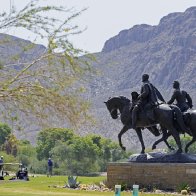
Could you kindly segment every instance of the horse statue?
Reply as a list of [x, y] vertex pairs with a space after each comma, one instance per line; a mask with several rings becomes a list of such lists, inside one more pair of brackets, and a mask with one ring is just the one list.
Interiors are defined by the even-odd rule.
[[[179, 133], [178, 131], [181, 131], [186, 129], [186, 127], [183, 120], [182, 119], [182, 115], [180, 110], [177, 106], [172, 108], [167, 104], [162, 104], [154, 108], [154, 119], [148, 119], [145, 113], [146, 112], [140, 112], [136, 124], [136, 128], [135, 130], [137, 134], [142, 146], [142, 150], [141, 153], [145, 153], [145, 148], [142, 136], [141, 129], [141, 128], [148, 127], [146, 128], [151, 127], [156, 125], [159, 124], [163, 133], [162, 141], [164, 140], [167, 146], [171, 149], [171, 148], [167, 142], [167, 138], [168, 133], [172, 135], [173, 136], [178, 147], [178, 149], [176, 153], [182, 153], [182, 148]], [[122, 149], [124, 150], [126, 149], [122, 144], [121, 138], [124, 133], [128, 130], [132, 128], [132, 117], [131, 113], [132, 103], [129, 99], [123, 96], [118, 96], [120, 97], [113, 97], [108, 100], [109, 101], [104, 102], [110, 114], [113, 119], [117, 119], [119, 115], [118, 116], [118, 111], [120, 112], [120, 116], [122, 124], [124, 125], [122, 129], [118, 135], [119, 144]], [[179, 130], [176, 129], [177, 126]], [[153, 147], [155, 148], [155, 144]], [[175, 125], [174, 123], [175, 120]]]
[[[196, 110], [188, 110], [187, 112], [183, 112], [183, 119], [185, 123], [185, 124], [189, 129], [190, 130], [185, 132], [190, 135], [191, 137], [192, 135], [192, 140], [186, 144], [185, 148], [185, 152], [187, 153], [190, 146], [191, 145], [196, 141]], [[156, 148], [156, 145], [160, 144], [159, 143], [168, 139], [168, 137], [172, 135], [170, 131], [166, 132], [168, 133], [163, 134], [163, 136], [153, 144], [152, 149]]]

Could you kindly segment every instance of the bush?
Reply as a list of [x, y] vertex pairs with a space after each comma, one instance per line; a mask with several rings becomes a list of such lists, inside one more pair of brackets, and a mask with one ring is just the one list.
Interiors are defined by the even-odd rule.
[[181, 193], [181, 192], [185, 190], [186, 191], [188, 192], [186, 193], [190, 193], [191, 192], [191, 188], [187, 183], [184, 183], [180, 184], [177, 188], [177, 192]]

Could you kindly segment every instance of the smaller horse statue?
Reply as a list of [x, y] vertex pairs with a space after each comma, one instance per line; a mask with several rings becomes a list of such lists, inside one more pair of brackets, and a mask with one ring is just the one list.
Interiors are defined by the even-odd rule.
[[[188, 148], [196, 141], [196, 110], [188, 110], [187, 112], [183, 112], [183, 119], [186, 125], [189, 129], [189, 131], [186, 131], [187, 134], [191, 136], [192, 136], [192, 140], [186, 144], [185, 149], [186, 154], [188, 152]], [[155, 142], [154, 143], [152, 147], [152, 149], [156, 148], [156, 144], [157, 145], [161, 142], [167, 140], [170, 135], [171, 137], [171, 133], [169, 130], [167, 133], [163, 134], [162, 138], [161, 138]]]
[[[161, 129], [163, 133], [162, 141], [164, 140], [167, 146], [171, 149], [172, 149], [165, 138], [167, 139], [168, 132], [173, 136], [175, 140], [178, 147], [177, 153], [182, 153], [182, 148], [181, 143], [178, 131], [182, 130], [187, 129], [184, 127], [186, 127], [182, 119], [180, 110], [176, 107], [173, 109], [170, 108], [168, 104], [162, 104], [154, 108], [154, 117], [155, 119], [150, 121], [147, 117], [145, 113], [146, 112], [140, 112], [138, 119], [136, 123], [136, 128], [135, 130], [137, 134], [142, 146], [142, 150], [141, 153], [145, 153], [145, 148], [142, 136], [141, 129], [141, 128], [148, 127], [152, 127], [158, 124], [161, 126]], [[120, 116], [122, 124], [124, 125], [122, 129], [118, 135], [119, 143], [119, 144], [123, 150], [127, 149], [122, 145], [121, 137], [127, 130], [132, 128], [132, 124], [131, 126], [132, 121], [132, 117], [131, 113], [132, 103], [129, 99], [123, 96], [118, 96], [120, 97], [114, 97], [105, 102], [107, 108], [110, 113], [110, 114], [113, 119], [117, 119], [118, 117], [118, 111], [120, 112]], [[174, 126], [174, 124], [174, 115], [176, 119], [176, 121]], [[179, 130], [176, 129], [176, 123], [178, 126]], [[155, 148], [155, 145], [152, 147]]]

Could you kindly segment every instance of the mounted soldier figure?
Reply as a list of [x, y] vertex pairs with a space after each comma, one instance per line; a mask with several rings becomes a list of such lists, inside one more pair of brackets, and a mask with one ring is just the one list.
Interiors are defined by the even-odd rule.
[[178, 81], [174, 81], [173, 84], [173, 88], [175, 89], [171, 98], [171, 99], [166, 103], [171, 104], [176, 100], [176, 104], [175, 105], [179, 107], [182, 112], [184, 112], [188, 110], [189, 108], [191, 109], [193, 107], [192, 102], [192, 100], [190, 96], [186, 91], [182, 90], [180, 90], [180, 83]]
[[153, 108], [161, 103], [165, 103], [165, 101], [162, 96], [160, 92], [149, 82], [149, 75], [147, 74], [143, 74], [142, 76], [142, 80], [143, 84], [141, 88], [141, 93], [138, 97], [138, 99], [137, 104], [133, 107], [132, 114], [132, 128], [135, 129], [136, 127], [136, 123], [139, 110], [140, 111], [145, 111], [145, 112], [149, 119], [153, 118]]

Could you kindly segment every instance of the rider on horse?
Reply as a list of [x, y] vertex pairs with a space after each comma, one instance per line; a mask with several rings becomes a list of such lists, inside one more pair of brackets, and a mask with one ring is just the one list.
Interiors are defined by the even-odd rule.
[[[152, 111], [152, 108], [159, 105], [159, 100], [165, 103], [165, 101], [162, 96], [160, 92], [150, 83], [148, 79], [149, 79], [149, 75], [147, 74], [143, 74], [142, 76], [142, 80], [143, 84], [141, 88], [141, 93], [138, 97], [138, 99], [137, 104], [133, 107], [132, 114], [132, 128], [136, 129], [136, 124], [138, 112], [139, 110], [141, 111], [144, 109], [149, 108], [146, 110], [151, 111]], [[147, 115], [149, 114], [147, 113], [146, 113]]]
[[171, 104], [176, 100], [177, 103], [176, 104], [180, 109], [183, 112], [187, 111], [188, 109], [193, 107], [192, 102], [192, 100], [190, 96], [186, 91], [182, 90], [180, 90], [180, 83], [178, 81], [174, 81], [173, 84], [173, 88], [175, 89], [171, 98], [171, 99], [166, 103]]

